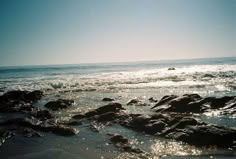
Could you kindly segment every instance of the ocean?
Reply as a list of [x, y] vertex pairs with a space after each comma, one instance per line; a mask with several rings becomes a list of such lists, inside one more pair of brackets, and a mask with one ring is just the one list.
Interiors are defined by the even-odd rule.
[[[57, 112], [58, 120], [65, 121], [77, 113], [83, 113], [106, 104], [101, 100], [106, 97], [112, 98], [126, 107], [128, 112], [149, 114], [152, 113], [149, 106], [126, 106], [127, 102], [132, 99], [139, 99], [145, 102], [151, 97], [158, 100], [166, 95], [181, 95], [189, 93], [195, 93], [205, 97], [211, 97], [236, 96], [236, 57], [228, 57], [224, 58], [215, 58], [180, 60], [159, 61], [139, 62], [115, 63], [84, 64], [62, 65], [26, 66], [18, 66], [0, 67], [0, 95], [11, 90], [42, 90], [45, 95], [35, 106], [45, 109], [44, 105], [49, 101], [61, 98], [72, 99], [76, 102], [73, 107]], [[111, 132], [117, 132], [125, 136], [131, 140], [132, 144], [143, 149], [153, 155], [153, 158], [179, 159], [180, 158], [236, 158], [236, 150], [220, 149], [212, 151], [201, 148], [196, 148], [184, 143], [152, 136], [143, 135], [142, 133], [133, 131], [117, 125], [106, 127], [100, 124], [99, 133], [90, 131], [86, 123], [79, 126], [75, 126], [81, 131], [78, 135], [71, 137], [61, 137], [48, 133], [42, 138], [30, 138], [20, 137], [14, 138], [6, 142], [0, 149], [0, 154], [5, 159], [38, 159], [44, 157], [49, 159], [56, 158], [80, 159], [127, 158], [130, 156], [109, 144], [106, 133]], [[236, 126], [236, 116], [220, 116], [215, 112], [211, 112], [200, 116], [201, 120], [205, 122], [235, 128]], [[0, 118], [5, 118], [1, 114]]]

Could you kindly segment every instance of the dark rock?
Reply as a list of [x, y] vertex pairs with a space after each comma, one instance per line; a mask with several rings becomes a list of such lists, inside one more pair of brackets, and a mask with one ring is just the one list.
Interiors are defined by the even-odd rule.
[[35, 112], [39, 110], [38, 108], [33, 106], [32, 103], [33, 103], [40, 99], [43, 95], [44, 94], [40, 91], [35, 91], [31, 92], [27, 91], [10, 91], [0, 96], [0, 111], [3, 112], [22, 112], [24, 113]]
[[92, 111], [85, 113], [86, 118], [87, 117], [91, 117], [96, 115], [100, 115], [108, 112], [112, 112], [116, 113], [120, 111], [120, 110], [124, 110], [124, 109], [120, 103], [111, 103], [109, 104], [108, 104], [104, 106], [98, 108]]
[[150, 100], [149, 101], [153, 103], [155, 103], [159, 101], [157, 100], [152, 97], [148, 99]]
[[127, 104], [128, 105], [132, 105], [136, 104], [140, 102], [138, 99], [134, 99], [130, 100]]
[[117, 147], [125, 151], [126, 152], [128, 152], [140, 154], [143, 153], [141, 154], [145, 153], [145, 152], [138, 148], [132, 147], [132, 145], [130, 144], [128, 139], [119, 134], [111, 134], [112, 137], [110, 139], [111, 142]]
[[135, 115], [130, 115], [130, 117], [131, 119], [125, 121], [128, 123], [124, 123], [124, 126], [140, 131], [144, 131], [146, 123], [147, 125], [151, 119], [151, 116], [147, 115], [137, 114], [133, 114]]
[[154, 107], [150, 108], [153, 109], [157, 107], [162, 105], [166, 105], [172, 100], [178, 97], [179, 96], [173, 95], [167, 95], [163, 97], [162, 98]]
[[121, 148], [126, 152], [137, 153], [138, 154], [145, 153], [145, 152], [138, 148], [135, 148], [130, 145], [126, 145]]
[[224, 96], [226, 97], [216, 98], [211, 98], [211, 100], [209, 102], [210, 106], [211, 104], [211, 109], [218, 109], [224, 107], [227, 102], [229, 102], [229, 101], [234, 99], [234, 96]]
[[76, 114], [78, 115], [75, 115], [71, 118], [76, 119], [80, 119], [85, 118], [85, 115], [81, 114]]
[[137, 99], [133, 99], [131, 100], [126, 104], [129, 105], [142, 106], [147, 106], [147, 104]]
[[191, 94], [187, 95], [184, 95], [181, 97], [176, 98], [171, 101], [168, 103], [171, 107], [167, 109], [167, 111], [180, 112], [199, 112], [200, 110], [200, 106], [194, 107], [190, 107], [188, 104], [191, 102], [196, 102], [198, 100], [202, 99], [199, 95], [195, 94]]
[[157, 112], [168, 112], [189, 113], [202, 113], [207, 111], [218, 110], [221, 114], [225, 114], [234, 115], [236, 111], [236, 97], [234, 96], [228, 96], [217, 98], [213, 97], [209, 97], [203, 98], [197, 94], [186, 94], [180, 97], [174, 96], [165, 96], [153, 107], [151, 108], [153, 109]]
[[201, 98], [198, 94], [186, 94], [180, 97], [174, 96], [165, 96], [153, 107], [151, 108], [154, 109], [155, 107], [155, 111], [160, 112], [178, 112], [183, 113], [187, 112], [198, 113], [201, 111], [201, 105], [198, 104], [198, 101], [202, 100], [202, 96]]
[[1, 147], [4, 142], [5, 144], [5, 141], [15, 135], [14, 134], [14, 133], [11, 132], [6, 130], [0, 130], [0, 145]]
[[110, 102], [115, 100], [114, 99], [110, 98], [103, 98], [102, 101]]
[[82, 125], [82, 122], [80, 121], [69, 121], [69, 122], [65, 124], [72, 126]]
[[43, 92], [39, 90], [35, 90], [35, 91], [27, 93], [26, 95], [26, 99], [34, 102], [40, 100], [42, 98], [43, 94]]
[[39, 100], [43, 96], [43, 92], [38, 90], [32, 92], [26, 91], [14, 90], [16, 91], [10, 91], [6, 93], [3, 96], [2, 94], [2, 99], [9, 100], [14, 100], [28, 102], [34, 102]]
[[21, 133], [23, 133], [25, 137], [35, 137], [33, 136], [38, 137], [42, 137], [42, 134], [30, 128], [23, 128], [23, 132]]
[[152, 123], [149, 123], [145, 125], [145, 130], [144, 128], [145, 133], [150, 134], [154, 134], [162, 132], [164, 129], [165, 127], [166, 129], [167, 124], [160, 120], [158, 120]]
[[116, 113], [112, 112], [107, 112], [105, 113], [100, 115], [96, 115], [95, 114], [94, 119], [100, 122], [102, 122], [111, 121], [116, 119]]
[[34, 113], [33, 116], [39, 119], [46, 120], [46, 119], [50, 119], [54, 118], [54, 115], [52, 114], [47, 110], [41, 110], [36, 112], [35, 111], [35, 115]]
[[234, 143], [235, 145], [234, 141], [236, 141], [236, 130], [234, 129], [228, 128], [212, 125], [206, 124], [208, 125], [201, 125], [189, 126], [184, 129], [178, 129], [169, 133], [169, 134], [165, 136], [178, 140], [194, 145], [199, 146], [204, 146], [215, 145], [221, 147], [230, 147], [235, 146]]
[[72, 104], [75, 102], [73, 100], [63, 99], [59, 99], [55, 101], [51, 101], [46, 104], [45, 107], [51, 110], [55, 111], [60, 109], [64, 109], [69, 107], [73, 105]]
[[123, 137], [122, 135], [116, 134], [109, 140], [113, 143], [115, 144], [119, 143], [120, 144], [127, 144], [128, 143], [128, 139]]
[[53, 121], [45, 120], [47, 121], [42, 121], [37, 119], [33, 117], [29, 118], [19, 118], [11, 119], [2, 123], [0, 123], [0, 126], [12, 125], [16, 125], [18, 129], [18, 127], [21, 127], [32, 128], [32, 129], [41, 131], [45, 132], [49, 132], [50, 131], [56, 134], [64, 136], [68, 136], [77, 134], [79, 131], [73, 128], [67, 126], [61, 125], [58, 124]]
[[77, 129], [61, 125], [59, 125], [57, 126], [51, 127], [51, 131], [56, 134], [58, 135], [65, 136], [70, 136], [78, 134], [79, 132]]
[[99, 132], [99, 128], [100, 129], [98, 125], [95, 123], [91, 123], [90, 126], [90, 130], [92, 130], [94, 132]]
[[173, 68], [168, 68], [168, 70], [175, 70], [175, 68], [171, 67]]

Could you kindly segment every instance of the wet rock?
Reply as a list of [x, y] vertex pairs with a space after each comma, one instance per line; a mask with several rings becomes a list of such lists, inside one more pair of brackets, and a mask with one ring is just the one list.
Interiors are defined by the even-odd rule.
[[234, 144], [236, 140], [236, 129], [217, 126], [200, 122], [197, 119], [190, 115], [184, 114], [177, 114], [171, 113], [167, 115], [160, 114], [154, 115], [129, 114], [129, 118], [127, 118], [121, 125], [136, 131], [140, 131], [144, 132], [148, 134], [156, 135], [181, 141], [197, 146], [201, 146], [214, 145], [222, 147], [230, 147], [235, 146]]
[[120, 103], [111, 103], [109, 104], [108, 104], [104, 106], [98, 108], [92, 111], [85, 113], [86, 118], [87, 117], [91, 117], [96, 115], [100, 115], [108, 112], [112, 112], [116, 113], [120, 111], [120, 110], [124, 110], [124, 109]]
[[99, 127], [96, 123], [91, 123], [90, 126], [90, 130], [92, 130], [94, 132], [99, 132], [100, 128]]
[[174, 99], [178, 97], [179, 96], [173, 95], [167, 95], [163, 97], [162, 97], [160, 101], [153, 107], [150, 109], [153, 109], [159, 106], [164, 105], [168, 105], [169, 102]]
[[99, 115], [95, 115], [93, 119], [97, 120], [98, 122], [102, 122], [111, 121], [115, 120], [117, 115], [115, 114], [117, 113], [111, 112], [106, 112], [106, 113]]
[[82, 122], [80, 121], [70, 121], [65, 124], [72, 126], [82, 125]]
[[56, 134], [64, 136], [69, 136], [77, 134], [79, 131], [73, 128], [66, 126], [58, 124], [53, 121], [48, 120], [44, 121], [42, 121], [33, 117], [29, 117], [27, 118], [17, 118], [8, 120], [2, 123], [0, 123], [0, 126], [4, 126], [15, 125], [17, 130], [18, 129], [21, 127], [30, 128], [36, 130], [42, 131], [44, 132], [48, 132], [50, 131]]
[[145, 133], [150, 134], [155, 134], [163, 131], [167, 126], [168, 125], [164, 122], [160, 120], [156, 120], [156, 121], [146, 124], [144, 129]]
[[114, 101], [114, 99], [110, 98], [103, 98], [102, 101], [109, 102]]
[[171, 101], [168, 104], [172, 107], [170, 107], [164, 111], [180, 112], [199, 112], [200, 110], [200, 106], [196, 107], [190, 107], [188, 104], [191, 102], [196, 102], [198, 100], [202, 99], [199, 95], [195, 94], [187, 94], [180, 97], [176, 98]]
[[200, 112], [201, 108], [200, 105], [196, 104], [197, 103], [193, 104], [193, 103], [202, 99], [199, 95], [195, 94], [186, 94], [180, 97], [174, 96], [165, 96], [161, 99], [159, 103], [158, 103], [153, 107], [151, 108], [154, 109], [154, 107], [156, 111], [165, 112], [178, 112], [182, 113], [187, 112]]
[[131, 100], [126, 104], [129, 105], [133, 105], [139, 103], [140, 102], [142, 102], [137, 99], [133, 99]]
[[157, 100], [152, 97], [148, 99], [150, 102], [155, 103], [159, 101]]
[[43, 92], [38, 90], [31, 92], [27, 91], [13, 90], [15, 91], [10, 91], [4, 94], [4, 96], [3, 94], [1, 98], [5, 100], [14, 100], [28, 102], [34, 102], [39, 100], [43, 96]]
[[129, 140], [121, 135], [119, 134], [109, 134], [113, 137], [110, 138], [111, 143], [112, 143], [117, 147], [125, 151], [126, 152], [136, 153], [138, 154], [145, 153], [145, 152], [138, 148], [133, 147], [129, 142]]
[[51, 101], [46, 104], [45, 107], [49, 109], [54, 111], [67, 108], [71, 106], [73, 106], [71, 105], [75, 102], [73, 100], [63, 99], [59, 99], [55, 101]]
[[79, 114], [75, 115], [71, 118], [76, 119], [81, 119], [86, 117], [86, 116], [82, 114]]
[[217, 98], [212, 98], [207, 102], [209, 103], [211, 107], [209, 108], [213, 109], [217, 109], [221, 108], [225, 106], [227, 102], [229, 102], [235, 98], [234, 96], [223, 96], [225, 97]]
[[54, 118], [54, 115], [47, 110], [41, 110], [37, 111], [33, 114], [32, 115], [37, 118], [43, 120], [51, 119]]
[[133, 99], [131, 100], [126, 104], [129, 105], [142, 106], [147, 106], [147, 104], [137, 99]]
[[168, 112], [189, 113], [202, 113], [208, 111], [217, 110], [222, 114], [230, 114], [234, 115], [236, 111], [236, 97], [234, 96], [228, 96], [217, 98], [213, 97], [209, 97], [203, 98], [200, 96], [196, 94], [186, 94], [180, 97], [174, 96], [165, 96], [153, 107], [151, 108], [153, 109], [157, 112]]
[[25, 137], [35, 137], [33, 136], [38, 137], [42, 137], [42, 134], [30, 128], [23, 128], [22, 133], [23, 133]]
[[54, 126], [50, 128], [52, 132], [58, 135], [65, 136], [70, 136], [78, 134], [79, 132], [77, 129], [62, 125], [56, 125], [58, 126]]
[[169, 70], [175, 70], [175, 68], [173, 67], [169, 68], [167, 69]]
[[143, 131], [145, 129], [145, 125], [148, 124], [151, 119], [151, 116], [147, 115], [139, 114], [132, 114], [134, 115], [130, 115], [128, 119], [124, 122], [121, 124], [123, 125], [130, 128], [140, 131]]
[[128, 139], [123, 137], [122, 135], [118, 134], [114, 134], [113, 137], [110, 138], [110, 141], [115, 144], [119, 143], [120, 144], [127, 144], [128, 143]]
[[166, 137], [173, 138], [173, 139], [182, 141], [193, 145], [200, 146], [204, 146], [215, 145], [221, 147], [230, 147], [235, 146], [234, 143], [235, 145], [234, 141], [236, 141], [236, 131], [235, 129], [227, 128], [219, 126], [207, 124], [203, 124], [205, 125], [198, 125], [185, 127], [184, 129], [177, 129], [174, 131], [173, 131], [166, 135]]
[[5, 141], [15, 135], [15, 134], [11, 132], [6, 130], [0, 129], [0, 145], [1, 147], [4, 142], [5, 144]]
[[44, 94], [40, 91], [35, 91], [31, 92], [27, 91], [10, 91], [0, 96], [0, 111], [3, 112], [22, 112], [24, 113], [35, 112], [39, 110], [38, 108], [33, 106], [32, 103], [33, 103], [40, 99], [43, 95]]

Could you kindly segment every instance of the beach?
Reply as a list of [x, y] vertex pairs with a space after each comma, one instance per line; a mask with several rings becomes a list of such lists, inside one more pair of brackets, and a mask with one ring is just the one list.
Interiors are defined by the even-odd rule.
[[[214, 58], [181, 60], [159, 61], [116, 63], [83, 64], [65, 65], [19, 66], [0, 67], [0, 92], [1, 98], [0, 127], [2, 131], [10, 132], [10, 137], [3, 140], [0, 149], [0, 153], [3, 158], [15, 159], [26, 158], [37, 159], [41, 158], [98, 159], [146, 158], [155, 159], [164, 158], [168, 159], [191, 158], [236, 158], [235, 140], [232, 136], [236, 131], [236, 57], [227, 58]], [[21, 131], [22, 128], [30, 128], [30, 132]], [[33, 119], [39, 122], [39, 124], [32, 123]], [[16, 90], [16, 94], [10, 92]], [[37, 114], [42, 112], [41, 117]]]

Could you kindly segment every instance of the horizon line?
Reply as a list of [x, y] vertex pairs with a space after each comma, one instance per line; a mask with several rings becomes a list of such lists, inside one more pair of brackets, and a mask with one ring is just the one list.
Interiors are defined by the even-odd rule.
[[0, 65], [0, 68], [9, 67], [28, 67], [33, 66], [31, 67], [40, 66], [51, 66], [68, 65], [86, 65], [103, 64], [113, 64], [130, 63], [147, 62], [154, 62], [171, 61], [175, 61], [188, 60], [192, 60], [209, 59], [213, 59], [230, 58], [236, 58], [236, 56], [217, 56], [215, 57], [207, 57], [185, 58], [169, 59], [153, 60], [143, 60], [127, 61], [120, 61], [104, 62], [87, 62], [71, 63], [63, 63], [47, 64], [39, 64], [31, 65], [33, 64], [19, 65]]

